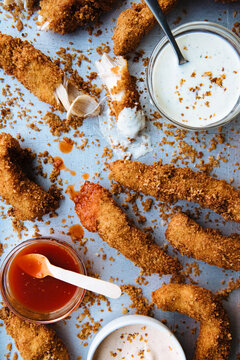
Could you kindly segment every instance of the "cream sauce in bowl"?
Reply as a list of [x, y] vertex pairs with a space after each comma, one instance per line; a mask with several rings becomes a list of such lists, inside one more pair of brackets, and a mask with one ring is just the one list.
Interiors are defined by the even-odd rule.
[[175, 337], [165, 326], [161, 324], [157, 327], [149, 325], [139, 324], [133, 324], [121, 327], [113, 331], [107, 336], [103, 340], [97, 348], [93, 356], [93, 360], [104, 360], [108, 359], [123, 360], [137, 359], [146, 360], [183, 360], [185, 357], [181, 348]]
[[178, 36], [176, 40], [185, 58], [190, 61], [186, 64], [179, 66], [176, 55], [168, 42], [159, 52], [153, 66], [152, 73], [152, 90], [155, 102], [160, 111], [169, 118], [180, 124], [195, 128], [202, 128], [219, 122], [230, 114], [239, 101], [240, 95], [240, 56], [231, 43], [226, 40], [218, 34], [200, 31], [186, 33]]
[[126, 315], [114, 319], [103, 327], [94, 338], [91, 345], [88, 353], [87, 360], [128, 360], [132, 359], [143, 360], [186, 360], [186, 357], [182, 348], [176, 337], [174, 335], [163, 323], [151, 317], [140, 315]]

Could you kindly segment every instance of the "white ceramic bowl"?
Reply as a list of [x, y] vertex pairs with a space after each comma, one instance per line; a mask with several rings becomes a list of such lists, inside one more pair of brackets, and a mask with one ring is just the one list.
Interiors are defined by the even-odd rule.
[[164, 324], [157, 320], [153, 318], [145, 316], [139, 315], [128, 315], [117, 318], [110, 322], [99, 331], [93, 340], [88, 353], [87, 360], [93, 360], [96, 351], [99, 346], [106, 337], [113, 332], [118, 329], [130, 325], [143, 325], [155, 328], [160, 331], [171, 336], [174, 343], [175, 348], [178, 352], [180, 356], [178, 360], [186, 360], [186, 357], [182, 348], [176, 337], [174, 335]]

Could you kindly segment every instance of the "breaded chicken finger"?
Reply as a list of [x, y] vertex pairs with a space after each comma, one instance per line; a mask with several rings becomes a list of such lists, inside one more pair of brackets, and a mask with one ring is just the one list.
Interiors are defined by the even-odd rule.
[[70, 0], [41, 0], [40, 5], [40, 9], [39, 13], [40, 15], [39, 22], [42, 30], [51, 30], [58, 33], [63, 34], [68, 33], [74, 31], [77, 27], [86, 25], [92, 22], [96, 22], [99, 18], [102, 13], [111, 10], [114, 0]]
[[169, 223], [165, 234], [167, 239], [173, 247], [180, 251], [181, 255], [186, 255], [205, 262], [212, 265], [215, 265], [222, 268], [231, 270], [240, 271], [240, 235], [236, 234], [233, 234], [229, 236], [224, 236], [217, 230], [208, 228], [204, 229], [193, 220], [183, 213], [176, 213], [171, 219]]
[[58, 200], [52, 195], [44, 190], [39, 186], [28, 178], [21, 168], [23, 160], [22, 157], [23, 152], [17, 140], [7, 133], [0, 133], [0, 196], [8, 203], [13, 206], [13, 215], [20, 220], [33, 220], [36, 218], [40, 218], [44, 215], [54, 210], [58, 207]]
[[[144, 1], [143, 0], [139, 3], [132, 3], [132, 7], [123, 11], [120, 15], [117, 20], [116, 28], [112, 38], [114, 43], [114, 47], [113, 48], [115, 55], [121, 55], [123, 56], [136, 49], [139, 44], [144, 36], [153, 28], [156, 23], [156, 20], [152, 13]], [[162, 10], [165, 14], [169, 12], [174, 6], [177, 2], [177, 0], [158, 0]]]
[[104, 53], [101, 60], [96, 62], [98, 73], [107, 89], [111, 99], [111, 109], [116, 117], [118, 129], [124, 136], [131, 138], [135, 138], [140, 131], [145, 127], [145, 116], [141, 107], [139, 99], [139, 94], [134, 81], [129, 72], [127, 60], [120, 56], [115, 59]]
[[182, 168], [177, 168], [173, 165], [163, 165], [159, 162], [149, 165], [136, 161], [122, 160], [114, 161], [110, 166], [110, 177], [122, 185], [138, 192], [141, 192], [147, 195], [153, 196], [160, 201], [172, 203], [178, 200], [184, 200], [198, 202], [202, 207], [211, 209], [222, 216], [227, 220], [234, 221], [240, 223], [240, 191], [235, 189], [225, 181], [216, 179], [201, 172], [195, 172], [188, 167]]
[[227, 360], [229, 357], [231, 337], [228, 315], [214, 294], [208, 290], [198, 286], [182, 284], [167, 284], [152, 293], [152, 300], [157, 306], [159, 308], [165, 311], [176, 312], [180, 312], [193, 318], [200, 322], [200, 331], [197, 342], [195, 351], [194, 360]]
[[[0, 33], [0, 66], [8, 75], [13, 75], [30, 91], [42, 101], [47, 103], [52, 106], [61, 110], [66, 109], [66, 111], [71, 111], [72, 115], [80, 116], [80, 117], [97, 115], [99, 112], [98, 104], [93, 97], [76, 88], [72, 83], [66, 80], [64, 73], [56, 64], [52, 62], [50, 58], [37, 49], [27, 41], [24, 41], [19, 38], [15, 38], [11, 36]], [[78, 103], [78, 112], [75, 111], [76, 107], [76, 100]]]
[[4, 322], [6, 329], [7, 333], [12, 337], [15, 342], [17, 348], [23, 360], [69, 360], [70, 358], [66, 347], [62, 341], [57, 335], [53, 329], [45, 325], [41, 324], [36, 324], [25, 321], [21, 319], [17, 316], [12, 313], [9, 309], [5, 307], [0, 310], [0, 317]]
[[80, 219], [83, 226], [89, 231], [94, 232], [98, 232], [99, 236], [111, 246], [121, 252], [127, 258], [139, 266], [143, 268], [146, 273], [158, 273], [159, 275], [168, 274], [175, 274], [182, 268], [177, 259], [173, 258], [168, 255], [155, 243], [150, 239], [148, 235], [130, 223], [126, 215], [115, 202], [108, 190], [97, 184], [86, 181], [79, 191], [72, 200], [75, 202], [75, 210]]

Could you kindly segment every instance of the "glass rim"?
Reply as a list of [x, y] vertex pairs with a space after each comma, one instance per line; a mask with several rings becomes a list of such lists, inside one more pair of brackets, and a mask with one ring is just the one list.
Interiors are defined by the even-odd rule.
[[[204, 126], [199, 127], [186, 125], [177, 121], [165, 113], [160, 107], [155, 99], [153, 90], [152, 89], [152, 72], [154, 65], [159, 53], [164, 47], [169, 42], [166, 36], [163, 36], [154, 48], [151, 54], [146, 73], [146, 82], [148, 94], [150, 98], [150, 102], [154, 105], [157, 111], [161, 116], [163, 118], [167, 120], [175, 126], [182, 129], [186, 130], [195, 131], [201, 131], [212, 129], [225, 125], [229, 123], [237, 117], [240, 113], [240, 94], [237, 102], [231, 111], [225, 117], [214, 123]], [[213, 22], [203, 21], [194, 21], [183, 24], [172, 30], [173, 35], [178, 36], [186, 33], [200, 31], [212, 33], [218, 35], [230, 43], [230, 44], [236, 51], [240, 58], [240, 38], [235, 35], [231, 30], [223, 26]]]
[[[28, 309], [23, 305], [19, 303], [19, 307], [17, 309], [9, 298], [6, 287], [8, 287], [6, 283], [6, 278], [11, 262], [20, 251], [25, 248], [29, 245], [33, 244], [38, 241], [43, 241], [55, 243], [67, 248], [78, 263], [79, 267], [83, 270], [83, 274], [87, 276], [87, 272], [84, 264], [81, 258], [72, 246], [65, 241], [49, 236], [40, 236], [28, 239], [15, 246], [6, 256], [3, 261], [0, 268], [0, 289], [3, 300], [6, 306], [16, 315], [22, 319], [32, 323], [47, 324], [54, 323], [61, 320], [65, 319], [67, 317], [79, 306], [83, 299], [86, 292], [86, 290], [81, 288], [76, 289], [76, 291], [73, 296], [66, 305], [54, 311], [47, 313], [42, 313], [34, 311]], [[19, 311], [19, 308], [25, 309], [25, 313]], [[30, 314], [35, 314], [36, 318], [29, 315]], [[39, 317], [43, 316], [43, 319]], [[46, 314], [46, 319], [44, 316]]]

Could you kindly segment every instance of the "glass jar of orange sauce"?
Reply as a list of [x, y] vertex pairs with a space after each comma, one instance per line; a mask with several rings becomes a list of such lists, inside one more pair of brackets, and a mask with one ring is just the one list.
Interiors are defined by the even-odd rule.
[[17, 246], [8, 254], [3, 263], [1, 269], [1, 293], [4, 301], [9, 308], [17, 315], [24, 319], [40, 323], [52, 323], [65, 318], [74, 310], [79, 306], [85, 294], [85, 290], [49, 276], [42, 279], [35, 278], [25, 273], [18, 264], [20, 257], [27, 254], [34, 253], [41, 254], [47, 257], [51, 264], [69, 270], [83, 274], [87, 274], [83, 262], [74, 249], [67, 243], [56, 239], [43, 237], [45, 238], [34, 238], [23, 242]]

